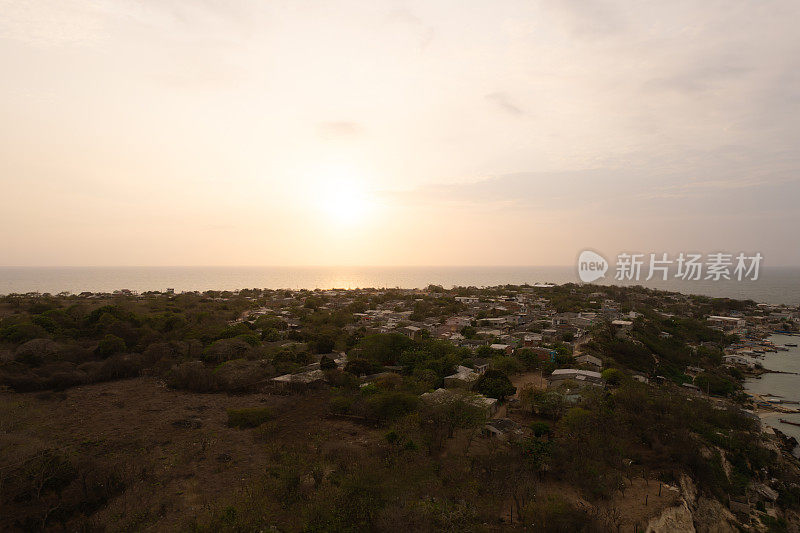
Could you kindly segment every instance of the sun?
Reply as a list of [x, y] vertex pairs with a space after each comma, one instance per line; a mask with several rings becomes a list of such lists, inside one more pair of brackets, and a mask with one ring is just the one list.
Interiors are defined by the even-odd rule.
[[325, 212], [335, 221], [341, 223], [350, 225], [363, 222], [369, 209], [369, 201], [364, 191], [355, 184], [342, 181], [336, 183], [332, 183], [327, 195], [323, 200], [325, 203]]
[[317, 199], [316, 203], [326, 223], [337, 225], [353, 226], [366, 223], [375, 208], [375, 202], [369, 193], [365, 185], [365, 181], [358, 173], [347, 167], [331, 166], [319, 170], [314, 177], [312, 185], [313, 191], [313, 196]]

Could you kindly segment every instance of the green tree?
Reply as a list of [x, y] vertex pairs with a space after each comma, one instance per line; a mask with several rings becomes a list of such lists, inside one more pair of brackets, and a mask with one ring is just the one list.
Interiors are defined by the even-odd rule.
[[621, 384], [624, 377], [623, 371], [615, 368], [610, 368], [602, 371], [601, 375], [608, 385], [617, 386]]
[[504, 401], [507, 397], [512, 395], [516, 392], [516, 388], [512, 384], [507, 375], [500, 371], [493, 369], [489, 369], [478, 379], [474, 386], [474, 391], [489, 397]]
[[124, 352], [126, 349], [126, 345], [124, 340], [114, 335], [107, 334], [99, 343], [94, 352], [99, 356], [105, 358], [115, 354]]

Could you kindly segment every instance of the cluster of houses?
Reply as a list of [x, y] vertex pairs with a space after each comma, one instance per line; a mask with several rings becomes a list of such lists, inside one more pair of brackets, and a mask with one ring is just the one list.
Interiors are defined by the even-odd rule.
[[[397, 332], [414, 339], [433, 337], [475, 350], [483, 345], [510, 356], [519, 348], [533, 349], [542, 360], [552, 359], [555, 353], [547, 347], [557, 342], [575, 346], [586, 340], [588, 331], [600, 321], [609, 320], [621, 334], [629, 331], [637, 314], [619, 312], [615, 302], [599, 292], [590, 296], [597, 298], [598, 310], [591, 312], [556, 312], [548, 299], [523, 289], [512, 296], [457, 296], [453, 298], [460, 308], [458, 312], [448, 316], [431, 316], [420, 319], [414, 313], [415, 303], [424, 299], [443, 295], [431, 291], [394, 289], [397, 299], [389, 299], [368, 309], [353, 313], [356, 322], [345, 326], [345, 330], [354, 331], [364, 328], [368, 333], [382, 333]], [[292, 293], [274, 295], [270, 305], [250, 311], [239, 320], [249, 321], [266, 314], [279, 316], [291, 329], [300, 328], [300, 323], [291, 305], [298, 303]], [[331, 291], [319, 291], [322, 296], [332, 297], [320, 308], [332, 310], [347, 308], [359, 295], [359, 291]], [[371, 295], [384, 295], [385, 291], [366, 291]], [[597, 361], [584, 361], [591, 365]]]
[[[751, 371], [763, 368], [761, 363], [757, 359], [767, 352], [786, 351], [788, 348], [764, 339], [773, 333], [796, 333], [797, 326], [800, 322], [800, 310], [782, 305], [762, 304], [757, 304], [755, 312], [747, 314], [739, 312], [732, 312], [727, 316], [712, 315], [706, 319], [709, 326], [729, 334], [736, 334], [740, 339], [726, 348], [723, 360], [725, 365]], [[787, 332], [785, 328], [793, 328]]]
[[[603, 298], [602, 293], [596, 293], [596, 297], [602, 301], [600, 310], [596, 312], [569, 312], [557, 313], [547, 299], [522, 291], [513, 296], [497, 297], [457, 296], [453, 299], [463, 306], [461, 311], [451, 316], [441, 317], [431, 317], [416, 321], [411, 320], [413, 313], [412, 308], [402, 309], [404, 302], [393, 301], [355, 315], [359, 322], [355, 327], [362, 327], [382, 333], [396, 331], [415, 339], [428, 335], [474, 349], [485, 345], [510, 356], [518, 348], [538, 348], [558, 342], [578, 345], [592, 327], [602, 320], [611, 320], [619, 330], [629, 330], [637, 313], [619, 313], [613, 300]], [[539, 354], [543, 359], [553, 355], [548, 351]]]
[[[473, 349], [485, 346], [499, 353], [511, 355], [521, 348], [529, 349], [542, 360], [554, 360], [556, 353], [551, 347], [556, 342], [571, 345], [575, 353], [575, 368], [559, 369], [548, 377], [548, 383], [555, 387], [566, 381], [583, 385], [601, 385], [602, 360], [592, 355], [580, 353], [578, 346], [588, 338], [588, 331], [601, 321], [608, 321], [620, 337], [629, 336], [638, 315], [635, 311], [621, 312], [616, 302], [600, 292], [588, 295], [596, 310], [589, 312], [557, 312], [549, 300], [533, 290], [522, 288], [502, 296], [483, 294], [461, 295], [452, 298], [456, 303], [454, 313], [422, 317], [414, 311], [418, 302], [444, 296], [430, 290], [394, 290], [390, 293], [378, 290], [350, 291], [332, 290], [315, 292], [323, 297], [322, 309], [336, 310], [347, 309], [358, 298], [379, 296], [381, 301], [352, 314], [356, 322], [345, 325], [344, 330], [366, 330], [367, 334], [396, 332], [413, 339], [432, 337]], [[760, 304], [746, 313], [734, 311], [708, 316], [705, 322], [711, 327], [729, 334], [739, 335], [741, 341], [729, 347], [724, 356], [724, 365], [752, 368], [759, 366], [751, 357], [771, 348], [762, 340], [768, 333], [800, 323], [800, 312], [797, 308]], [[299, 294], [294, 291], [275, 292], [269, 305], [251, 311], [242, 320], [252, 320], [263, 313], [281, 317], [290, 330], [301, 326], [300, 317], [296, 315]], [[472, 367], [460, 366], [444, 380], [445, 390], [468, 389], [488, 366], [488, 362], [477, 360]], [[324, 372], [312, 365], [299, 373], [272, 378], [276, 388], [289, 388], [312, 385], [323, 379]], [[343, 368], [346, 359], [343, 353], [330, 356]], [[689, 366], [684, 371], [690, 377], [698, 375], [702, 369]], [[647, 377], [636, 374], [635, 379], [647, 381]], [[668, 338], [671, 334], [661, 331], [661, 337]], [[687, 384], [686, 389], [693, 393], [693, 385]], [[682, 294], [673, 296], [689, 302]]]
[[753, 339], [763, 337], [774, 332], [785, 332], [796, 333], [798, 324], [800, 324], [800, 310], [785, 305], [757, 304], [754, 311], [746, 314], [739, 311], [732, 311], [727, 315], [723, 316], [717, 315], [712, 315], [707, 318], [707, 323], [711, 327], [730, 334], [735, 334], [741, 337]]

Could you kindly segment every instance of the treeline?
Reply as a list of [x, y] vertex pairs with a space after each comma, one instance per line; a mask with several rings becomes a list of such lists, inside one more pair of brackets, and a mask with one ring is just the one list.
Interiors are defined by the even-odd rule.
[[259, 338], [230, 327], [229, 322], [239, 317], [244, 310], [253, 306], [253, 302], [243, 295], [225, 299], [209, 294], [182, 294], [176, 296], [152, 295], [140, 298], [132, 296], [119, 296], [103, 299], [82, 298], [71, 296], [49, 297], [4, 297], [0, 303], [0, 355], [0, 383], [19, 391], [67, 387], [83, 383], [128, 377], [158, 365], [164, 366], [183, 358], [225, 358], [234, 353], [241, 354], [261, 342]]

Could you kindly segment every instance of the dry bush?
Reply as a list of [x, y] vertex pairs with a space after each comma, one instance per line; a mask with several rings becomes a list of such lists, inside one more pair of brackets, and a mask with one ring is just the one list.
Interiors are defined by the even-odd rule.
[[46, 388], [46, 380], [33, 372], [26, 366], [17, 362], [10, 362], [2, 365], [0, 369], [0, 384], [5, 385], [18, 392], [28, 392], [40, 390]]
[[103, 507], [114, 497], [123, 492], [133, 477], [129, 466], [114, 464], [103, 464], [92, 458], [79, 461], [58, 450], [42, 449], [34, 451], [29, 449], [24, 452], [18, 450], [13, 460], [0, 474], [2, 488], [0, 504], [10, 512], [0, 517], [0, 530], [19, 529], [27, 531], [48, 530], [59, 524], [61, 530], [80, 530], [86, 527], [88, 517]]
[[168, 373], [166, 381], [168, 386], [172, 388], [197, 392], [211, 392], [217, 389], [217, 382], [216, 377], [213, 372], [209, 369], [200, 361], [190, 361], [177, 366]]
[[89, 381], [96, 382], [109, 381], [133, 377], [140, 375], [142, 368], [141, 356], [134, 354], [121, 354], [109, 357], [93, 370], [89, 375]]
[[15, 350], [15, 360], [31, 366], [39, 366], [44, 362], [53, 358], [59, 350], [59, 345], [51, 339], [43, 338], [33, 339], [22, 344]]
[[270, 376], [274, 375], [274, 367], [265, 361], [249, 361], [242, 359], [237, 359], [228, 362], [221, 365], [214, 371], [217, 387], [221, 390], [229, 392], [246, 392], [254, 389], [260, 383]]
[[70, 371], [64, 371], [56, 372], [49, 376], [46, 383], [47, 388], [52, 388], [53, 390], [62, 391], [72, 387], [81, 385], [87, 383], [87, 376], [86, 374], [75, 369]]

